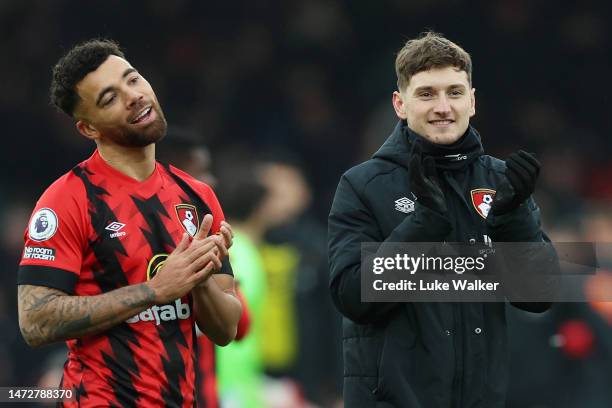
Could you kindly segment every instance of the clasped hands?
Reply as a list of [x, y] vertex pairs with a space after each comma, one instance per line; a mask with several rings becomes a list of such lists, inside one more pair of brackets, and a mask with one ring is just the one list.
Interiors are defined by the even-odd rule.
[[151, 279], [150, 284], [156, 295], [156, 304], [162, 304], [172, 301], [185, 295], [195, 287], [204, 285], [213, 273], [221, 269], [222, 261], [228, 254], [228, 249], [233, 245], [233, 233], [229, 223], [222, 221], [220, 231], [216, 234], [208, 236], [213, 223], [213, 215], [207, 214], [202, 221], [200, 228], [193, 238], [184, 232], [181, 240], [175, 249], [168, 257], [156, 275]]
[[[521, 150], [513, 153], [506, 159], [505, 180], [498, 186], [490, 213], [496, 216], [506, 214], [516, 209], [526, 201], [534, 192], [541, 165], [533, 154]], [[410, 173], [411, 189], [422, 205], [439, 214], [445, 216], [447, 212], [447, 207], [436, 166], [434, 158], [430, 156], [423, 156], [420, 149], [416, 147], [410, 161]]]

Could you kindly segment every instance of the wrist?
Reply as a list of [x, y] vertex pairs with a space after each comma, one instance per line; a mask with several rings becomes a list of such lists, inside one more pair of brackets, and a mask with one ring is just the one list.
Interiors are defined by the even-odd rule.
[[210, 277], [205, 280], [201, 282], [194, 287], [194, 289], [202, 290], [206, 290], [205, 291], [210, 289], [210, 279], [211, 279]]
[[150, 298], [149, 299], [151, 303], [151, 305], [155, 305], [163, 303], [161, 299], [161, 297], [159, 289], [157, 288], [154, 280], [151, 280], [147, 281], [142, 284], [146, 291], [150, 294]]

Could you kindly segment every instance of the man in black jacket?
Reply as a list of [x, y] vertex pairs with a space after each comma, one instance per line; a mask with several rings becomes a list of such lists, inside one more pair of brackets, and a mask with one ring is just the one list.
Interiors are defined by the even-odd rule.
[[[550, 242], [540, 227], [539, 209], [531, 197], [540, 168], [538, 161], [530, 154], [522, 151], [512, 154], [505, 162], [484, 154], [479, 134], [468, 124], [475, 111], [475, 91], [472, 86], [470, 55], [460, 47], [436, 33], [427, 33], [417, 39], [408, 41], [396, 57], [398, 91], [393, 93], [393, 106], [400, 121], [388, 139], [370, 160], [347, 171], [340, 180], [329, 217], [330, 286], [335, 305], [343, 315], [344, 349], [344, 398], [347, 407], [459, 408], [468, 407], [496, 408], [504, 406], [508, 375], [505, 303], [370, 303], [361, 301], [361, 243], [366, 242], [540, 242], [546, 246]], [[546, 311], [551, 303], [513, 303], [517, 307], [534, 312]], [[540, 262], [536, 253], [529, 261]]]

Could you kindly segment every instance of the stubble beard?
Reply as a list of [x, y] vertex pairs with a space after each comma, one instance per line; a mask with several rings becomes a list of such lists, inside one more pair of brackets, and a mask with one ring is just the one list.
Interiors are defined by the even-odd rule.
[[144, 129], [136, 131], [128, 126], [124, 126], [107, 130], [106, 135], [112, 142], [123, 147], [136, 148], [145, 147], [153, 143], [157, 143], [165, 137], [167, 130], [167, 123], [164, 115], [159, 105], [155, 104], [152, 107], [156, 114], [155, 120]]

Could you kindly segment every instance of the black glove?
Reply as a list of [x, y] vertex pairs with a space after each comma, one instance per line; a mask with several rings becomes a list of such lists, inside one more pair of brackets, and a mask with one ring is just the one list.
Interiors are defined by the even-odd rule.
[[416, 195], [418, 201], [424, 206], [442, 215], [446, 215], [447, 209], [444, 195], [440, 187], [440, 183], [437, 172], [434, 159], [428, 156], [423, 158], [419, 149], [415, 147], [415, 154], [411, 155], [410, 168], [410, 181], [413, 194]]
[[505, 214], [517, 208], [530, 197], [534, 191], [537, 178], [539, 174], [541, 165], [534, 155], [521, 150], [511, 154], [506, 161], [506, 166], [505, 175], [509, 183], [502, 183], [497, 190], [491, 211], [492, 215], [500, 215]]

